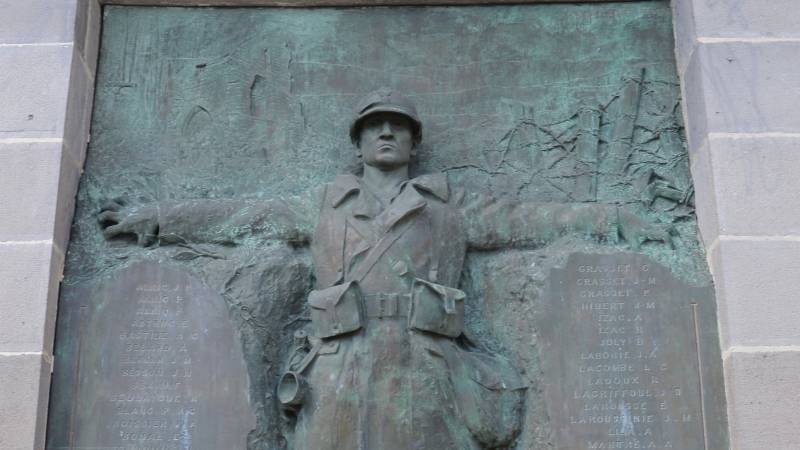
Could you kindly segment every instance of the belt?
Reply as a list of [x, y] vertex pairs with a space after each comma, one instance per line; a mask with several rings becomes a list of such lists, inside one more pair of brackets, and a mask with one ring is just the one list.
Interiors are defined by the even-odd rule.
[[367, 317], [372, 318], [409, 317], [411, 301], [411, 294], [385, 293], [376, 293], [374, 294], [363, 295], [363, 299]]

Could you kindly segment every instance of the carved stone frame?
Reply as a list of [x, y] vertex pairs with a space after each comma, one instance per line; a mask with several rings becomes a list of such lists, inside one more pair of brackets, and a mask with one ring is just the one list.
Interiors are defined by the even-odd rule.
[[[538, 3], [636, 1], [632, 0], [62, 0], [81, 10], [77, 13], [89, 16], [83, 23], [78, 19], [75, 28], [76, 37], [72, 43], [81, 54], [82, 63], [72, 62], [72, 69], [67, 69], [69, 103], [58, 120], [64, 123], [63, 139], [57, 139], [67, 147], [72, 134], [80, 136], [71, 150], [72, 158], [62, 158], [55, 172], [61, 176], [55, 195], [55, 222], [50, 240], [13, 241], [10, 246], [42, 246], [52, 253], [37, 264], [46, 266], [46, 275], [37, 281], [36, 298], [30, 300], [42, 304], [44, 313], [27, 325], [43, 328], [43, 340], [40, 350], [28, 352], [14, 347], [9, 352], [0, 347], [0, 356], [21, 359], [20, 364], [29, 364], [22, 358], [35, 358], [40, 369], [36, 380], [26, 380], [31, 386], [31, 392], [20, 397], [13, 407], [21, 412], [0, 408], [0, 434], [19, 434], [35, 448], [43, 448], [46, 425], [50, 372], [52, 368], [52, 350], [58, 289], [63, 269], [63, 254], [67, 247], [77, 185], [85, 155], [89, 121], [93, 97], [93, 85], [101, 25], [100, 8], [105, 5], [169, 6], [288, 7], [296, 8], [337, 6], [341, 7], [529, 4]], [[696, 49], [706, 44], [699, 40], [693, 15], [693, 5], [701, 0], [670, 0], [673, 7], [677, 59], [683, 97], [683, 112], [689, 136], [689, 151], [696, 182], [698, 201], [697, 214], [709, 259], [718, 258], [719, 234], [713, 181], [701, 162], [701, 151], [709, 140], [706, 124], [710, 116], [701, 100], [695, 100], [703, 95], [702, 69], [717, 70], [702, 60], [689, 67]], [[726, 366], [733, 351], [725, 334], [729, 327], [727, 315], [721, 314], [719, 327], [723, 334], [722, 345]], [[0, 383], [5, 385], [19, 381], [16, 376], [8, 376], [4, 370], [0, 375]], [[712, 272], [717, 279], [721, 271], [719, 264], [711, 264]], [[731, 430], [732, 442], [736, 445], [737, 431]], [[730, 424], [738, 423], [732, 413]], [[0, 312], [11, 307], [0, 305]], [[721, 306], [725, 299], [717, 297]]]

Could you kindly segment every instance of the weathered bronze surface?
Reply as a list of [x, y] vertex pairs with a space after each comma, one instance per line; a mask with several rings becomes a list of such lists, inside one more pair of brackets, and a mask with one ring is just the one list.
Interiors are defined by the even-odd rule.
[[229, 319], [224, 300], [180, 267], [153, 262], [141, 262], [120, 270], [95, 288], [86, 287], [72, 291], [80, 300], [59, 313], [73, 317], [78, 328], [74, 331], [76, 354], [60, 366], [73, 365], [67, 378], [54, 387], [53, 412], [63, 418], [50, 425], [47, 448], [104, 449], [204, 449], [211, 450], [245, 448], [248, 432], [255, 426], [255, 416], [249, 402], [248, 377], [239, 340]]
[[195, 200], [139, 206], [112, 202], [98, 215], [107, 239], [130, 236], [140, 245], [185, 243], [232, 242], [245, 230], [256, 230], [267, 238], [310, 244], [316, 281], [307, 301], [312, 315], [308, 348], [297, 348], [288, 365], [290, 390], [300, 390], [299, 399], [283, 402], [298, 413], [292, 441], [295, 449], [317, 450], [349, 448], [462, 450], [511, 445], [518, 434], [525, 383], [512, 365], [491, 352], [481, 351], [464, 334], [465, 293], [458, 288], [467, 249], [503, 249], [535, 244], [544, 245], [567, 234], [616, 243], [621, 239], [637, 246], [648, 239], [670, 244], [669, 227], [652, 224], [613, 205], [505, 201], [482, 195], [470, 195], [449, 186], [445, 173], [409, 178], [409, 165], [422, 138], [422, 125], [412, 101], [389, 89], [382, 89], [366, 95], [355, 107], [349, 133], [363, 161], [363, 175], [343, 175], [304, 196], [252, 201], [230, 200]]
[[558, 449], [569, 450], [628, 448], [657, 449], [722, 449], [726, 447], [723, 396], [722, 387], [715, 376], [720, 370], [721, 358], [715, 342], [716, 324], [713, 291], [707, 287], [693, 287], [677, 279], [665, 268], [647, 257], [633, 254], [572, 254], [564, 268], [553, 269], [544, 298], [548, 301], [539, 316], [544, 373], [546, 397]]
[[[248, 449], [449, 449], [491, 448], [548, 449], [558, 443], [543, 386], [552, 381], [540, 362], [539, 314], [550, 301], [545, 288], [551, 269], [564, 266], [569, 254], [637, 251], [668, 267], [683, 283], [708, 287], [709, 279], [696, 229], [671, 41], [670, 10], [665, 2], [590, 5], [545, 5], [522, 7], [319, 9], [310, 10], [106, 8], [91, 145], [79, 198], [61, 301], [64, 312], [81, 304], [77, 286], [101, 282], [115, 270], [142, 259], [183, 266], [224, 297], [241, 340], [257, 424], [247, 436]], [[79, 316], [59, 315], [54, 403], [68, 397]], [[384, 93], [351, 111], [363, 94], [386, 84], [411, 99]], [[63, 426], [63, 410], [52, 408], [50, 428]], [[716, 346], [716, 334], [703, 334]]]

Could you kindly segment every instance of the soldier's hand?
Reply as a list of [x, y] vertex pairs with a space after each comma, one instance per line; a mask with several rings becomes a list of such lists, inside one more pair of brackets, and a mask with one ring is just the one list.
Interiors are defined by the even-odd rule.
[[644, 243], [648, 241], [652, 241], [661, 242], [673, 247], [672, 237], [675, 233], [675, 229], [672, 225], [668, 224], [653, 223], [645, 220], [633, 214], [623, 211], [619, 211], [619, 227], [621, 236], [632, 248], [637, 249]]
[[142, 205], [130, 206], [126, 204], [125, 200], [118, 198], [105, 203], [98, 215], [98, 221], [103, 230], [103, 234], [106, 239], [133, 237], [139, 246], [146, 247], [156, 243], [159, 229], [157, 207], [153, 205]]

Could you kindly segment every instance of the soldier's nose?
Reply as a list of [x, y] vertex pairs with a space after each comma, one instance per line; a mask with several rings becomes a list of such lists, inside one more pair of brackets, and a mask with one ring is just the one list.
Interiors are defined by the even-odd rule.
[[391, 125], [388, 121], [387, 121], [382, 124], [380, 132], [380, 137], [383, 138], [388, 138], [393, 137], [393, 133]]

